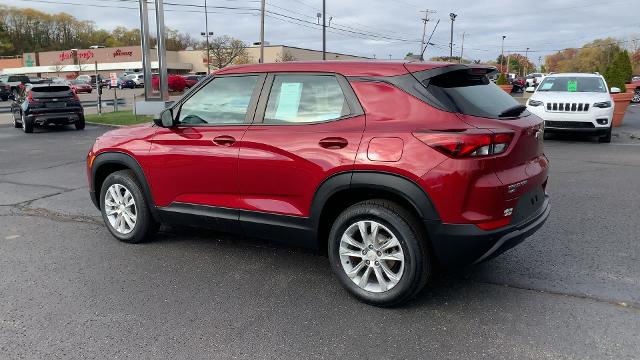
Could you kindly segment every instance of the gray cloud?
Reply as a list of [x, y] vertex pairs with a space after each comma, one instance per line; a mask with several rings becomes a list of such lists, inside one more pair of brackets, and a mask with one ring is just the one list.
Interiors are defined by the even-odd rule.
[[[475, 1], [454, 0], [423, 3], [417, 0], [327, 0], [327, 14], [333, 18], [328, 34], [328, 50], [378, 58], [401, 58], [408, 52], [417, 52], [422, 31], [419, 11], [428, 8], [438, 13], [430, 15], [428, 34], [439, 18], [441, 21], [431, 42], [437, 45], [427, 50], [427, 56], [448, 55], [450, 23], [448, 13], [458, 13], [454, 29], [454, 53], [459, 54], [462, 32], [466, 33], [464, 46], [465, 58], [488, 60], [495, 59], [500, 52], [501, 35], [506, 35], [505, 51], [523, 51], [529, 46], [532, 60], [550, 53], [555, 49], [579, 46], [594, 39], [609, 36], [628, 39], [640, 37], [640, 22], [638, 18], [640, 0], [538, 0], [509, 0]], [[316, 25], [316, 13], [321, 10], [322, 0], [267, 0], [267, 10], [301, 20], [301, 21], [270, 13], [266, 20], [266, 40], [272, 43], [317, 49], [321, 49], [321, 31]], [[99, 27], [110, 28], [117, 26], [137, 27], [139, 22], [137, 10], [68, 5], [57, 5], [18, 0], [17, 6], [34, 8], [48, 12], [67, 12], [81, 19], [94, 21]], [[209, 20], [210, 31], [233, 36], [248, 42], [259, 40], [259, 18], [257, 11], [210, 9]], [[165, 18], [166, 26], [198, 36], [204, 29], [204, 15], [200, 8], [190, 7], [165, 6], [167, 10], [186, 10], [195, 12], [166, 11]], [[245, 0], [208, 0], [209, 5], [237, 7], [259, 8], [259, 1]], [[70, 2], [131, 7], [137, 7], [135, 2], [104, 0], [65, 0]], [[172, 0], [173, 3], [202, 5], [205, 1], [186, 1]]]

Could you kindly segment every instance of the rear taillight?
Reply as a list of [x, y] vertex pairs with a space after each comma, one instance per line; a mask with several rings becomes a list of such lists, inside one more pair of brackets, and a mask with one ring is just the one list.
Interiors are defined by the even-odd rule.
[[456, 132], [431, 132], [413, 133], [415, 137], [427, 145], [452, 158], [460, 158], [479, 157], [497, 155], [505, 152], [508, 148], [514, 136], [514, 132], [493, 132], [486, 130], [467, 130]]
[[29, 92], [27, 96], [27, 102], [31, 104], [35, 103], [39, 103], [39, 101], [38, 100], [33, 98], [33, 93], [31, 92]]

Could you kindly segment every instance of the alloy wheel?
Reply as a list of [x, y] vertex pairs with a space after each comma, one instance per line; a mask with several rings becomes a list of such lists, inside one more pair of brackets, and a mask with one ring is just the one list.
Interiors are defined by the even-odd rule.
[[640, 90], [636, 90], [633, 96], [631, 101], [635, 103], [639, 103], [640, 101]]
[[21, 116], [22, 129], [26, 132], [26, 119], [24, 113], [22, 113]]
[[128, 234], [135, 229], [137, 218], [137, 209], [134, 197], [130, 191], [124, 186], [120, 184], [112, 184], [107, 190], [105, 195], [104, 204], [105, 212], [110, 225], [114, 230], [123, 235]]
[[350, 225], [343, 234], [340, 243], [339, 253], [342, 266], [346, 274], [357, 286], [366, 291], [378, 293], [388, 291], [398, 284], [403, 275], [405, 263], [404, 253], [400, 243], [395, 235], [389, 228], [375, 221], [363, 220]]

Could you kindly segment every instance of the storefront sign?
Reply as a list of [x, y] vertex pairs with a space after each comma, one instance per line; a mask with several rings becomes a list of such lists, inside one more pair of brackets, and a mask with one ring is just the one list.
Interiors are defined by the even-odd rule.
[[130, 51], [123, 51], [120, 49], [118, 49], [113, 52], [113, 56], [114, 58], [116, 57], [127, 56], [132, 57], [133, 55], [133, 51], [129, 50]]
[[[83, 51], [77, 51], [77, 55], [78, 59], [88, 60], [94, 57], [94, 53], [90, 50], [87, 50]], [[74, 55], [74, 51], [65, 51], [60, 53], [59, 54], [59, 60], [62, 61], [73, 59]]]

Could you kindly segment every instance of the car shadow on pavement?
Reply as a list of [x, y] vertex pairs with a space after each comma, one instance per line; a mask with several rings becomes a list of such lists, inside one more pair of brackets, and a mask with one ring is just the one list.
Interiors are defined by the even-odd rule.
[[[190, 243], [202, 250], [211, 250], [223, 256], [230, 256], [240, 258], [250, 263], [253, 259], [259, 259], [266, 262], [268, 268], [282, 266], [297, 273], [302, 272], [309, 269], [309, 260], [317, 265], [313, 273], [320, 276], [327, 286], [336, 287], [341, 294], [341, 288], [330, 268], [327, 254], [319, 250], [311, 250], [279, 242], [224, 233], [209, 229], [183, 226], [163, 225], [159, 232], [147, 245], [170, 246], [176, 243]], [[434, 269], [432, 277], [426, 287], [412, 299], [397, 308], [439, 308], [451, 303], [464, 302], [469, 293], [477, 291], [470, 289], [479, 282], [473, 280], [473, 274], [476, 270], [474, 265], [459, 269], [446, 271], [439, 269]], [[349, 298], [356, 303], [360, 303], [345, 291], [340, 295]]]

